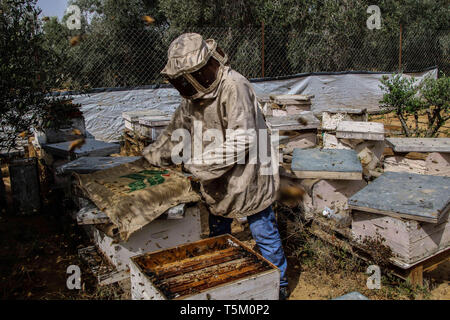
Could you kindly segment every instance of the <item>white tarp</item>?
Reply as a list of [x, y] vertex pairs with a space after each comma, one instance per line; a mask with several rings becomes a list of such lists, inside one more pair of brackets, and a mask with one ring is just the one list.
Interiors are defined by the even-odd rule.
[[[390, 74], [363, 72], [358, 73], [348, 72], [331, 73], [301, 75], [287, 79], [256, 81], [252, 83], [257, 95], [282, 94], [310, 94], [316, 96], [312, 101], [312, 110], [316, 112], [323, 111], [330, 107], [341, 107], [366, 108], [370, 111], [379, 110], [379, 101], [382, 97], [382, 92], [379, 86], [381, 77]], [[180, 103], [181, 98], [175, 89], [167, 88], [160, 88], [156, 89], [135, 89], [123, 91], [113, 91], [113, 90], [74, 97], [74, 102], [82, 105], [81, 110], [85, 118], [87, 131], [98, 140], [109, 142], [115, 142], [120, 140], [124, 127], [122, 116], [123, 112], [140, 110], [157, 109], [168, 114], [173, 113]], [[414, 76], [420, 81], [428, 74], [436, 79], [438, 72], [436, 68], [428, 71], [406, 74], [407, 78]]]

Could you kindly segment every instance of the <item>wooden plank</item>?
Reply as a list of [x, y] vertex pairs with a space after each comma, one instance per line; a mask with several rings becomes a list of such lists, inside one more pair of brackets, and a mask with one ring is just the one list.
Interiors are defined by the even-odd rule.
[[352, 148], [343, 143], [339, 140], [337, 139], [335, 135], [331, 134], [325, 132], [323, 135], [323, 145], [324, 149], [344, 149], [351, 150]]
[[387, 138], [387, 143], [392, 147], [395, 152], [435, 152], [450, 153], [450, 138]]
[[171, 116], [147, 116], [140, 118], [138, 122], [141, 125], [152, 127], [158, 127], [165, 126], [169, 125], [171, 120]]
[[411, 269], [407, 277], [411, 284], [416, 285], [422, 286], [423, 284], [423, 266], [424, 265], [420, 264]]
[[304, 111], [296, 115], [285, 116], [275, 117], [274, 116], [270, 117], [266, 117], [266, 121], [268, 126], [271, 130], [301, 130], [318, 129], [320, 125], [320, 121], [314, 116], [312, 112], [308, 111]]
[[270, 99], [274, 101], [292, 100], [297, 101], [310, 101], [313, 97], [314, 99], [314, 95], [306, 95], [290, 94], [287, 94], [283, 95], [270, 95]]
[[294, 106], [311, 106], [311, 102], [309, 101], [304, 101], [288, 99], [284, 100], [276, 99], [278, 100], [273, 100], [272, 103], [281, 106], [289, 106], [287, 105]]
[[422, 262], [424, 272], [429, 272], [434, 270], [441, 264], [447, 261], [450, 261], [450, 248], [448, 248], [448, 249], [439, 253]]
[[286, 108], [287, 115], [296, 115], [300, 114], [305, 111], [310, 111], [311, 109], [311, 105], [285, 105], [285, 110]]
[[362, 180], [362, 166], [354, 150], [321, 149], [294, 149], [291, 169], [297, 177], [302, 178], [338, 179], [351, 180]]
[[370, 122], [344, 121], [340, 121], [338, 125], [336, 130], [336, 134], [337, 138], [354, 139], [375, 140], [380, 141], [384, 140], [384, 126], [382, 123]]
[[327, 108], [320, 111], [321, 112], [325, 112], [335, 114], [342, 113], [347, 114], [358, 115], [362, 115], [367, 113], [367, 109], [365, 108], [356, 108], [348, 107], [350, 108], [336, 106], [338, 107], [327, 107]]
[[415, 174], [408, 173], [386, 172], [365, 188], [354, 195], [349, 200], [349, 207], [353, 209], [403, 218], [434, 223], [438, 223], [450, 207], [450, 178], [446, 177]]
[[123, 112], [122, 114], [122, 118], [127, 121], [132, 123], [138, 121], [140, 118], [148, 116], [162, 116], [166, 115], [165, 113], [156, 109], [146, 109], [142, 110], [134, 111]]
[[427, 174], [426, 162], [423, 160], [414, 160], [399, 156], [389, 156], [384, 159], [383, 163], [385, 172], [402, 172], [420, 174]]
[[321, 171], [294, 171], [295, 176], [300, 179], [319, 179], [340, 180], [362, 180], [362, 172], [341, 172]]

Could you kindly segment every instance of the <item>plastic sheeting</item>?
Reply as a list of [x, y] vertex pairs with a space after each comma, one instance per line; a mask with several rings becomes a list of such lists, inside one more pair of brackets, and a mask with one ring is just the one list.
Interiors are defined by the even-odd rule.
[[[312, 101], [312, 111], [318, 113], [331, 107], [366, 108], [370, 111], [379, 111], [379, 102], [383, 94], [379, 86], [381, 77], [390, 73], [360, 72], [341, 72], [339, 73], [325, 73], [303, 74], [271, 80], [259, 79], [251, 81], [258, 96], [273, 94], [310, 94], [316, 96]], [[118, 142], [124, 129], [123, 112], [140, 110], [157, 109], [168, 114], [173, 113], [182, 99], [174, 88], [146, 88], [115, 91], [112, 89], [87, 95], [75, 96], [73, 101], [82, 105], [81, 110], [85, 118], [87, 131], [98, 140], [109, 142]], [[415, 77], [420, 81], [426, 76], [437, 77], [438, 69], [433, 69], [426, 71], [406, 74], [407, 77]]]

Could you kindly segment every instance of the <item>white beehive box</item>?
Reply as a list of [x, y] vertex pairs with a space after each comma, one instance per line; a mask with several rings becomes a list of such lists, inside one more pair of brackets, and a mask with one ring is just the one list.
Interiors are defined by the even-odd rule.
[[368, 119], [368, 115], [366, 109], [349, 108], [339, 107], [335, 107], [333, 108], [328, 108], [322, 111], [322, 130], [333, 131], [337, 129], [338, 124], [342, 121], [355, 121], [366, 122]]
[[378, 235], [385, 240], [383, 244], [391, 248], [395, 260], [405, 264], [404, 267], [406, 268], [426, 258], [428, 258], [450, 247], [450, 223], [448, 219], [437, 224], [423, 222], [380, 215], [361, 211], [353, 210], [352, 215], [352, 234], [356, 241], [362, 241], [366, 237], [376, 238]]
[[230, 235], [226, 235], [218, 237], [211, 238], [169, 249], [136, 256], [131, 259], [131, 291], [133, 300], [277, 300], [279, 296], [280, 271], [274, 265]]
[[356, 241], [364, 241], [365, 237], [374, 238], [380, 237], [385, 239], [384, 244], [391, 248], [396, 260], [402, 263], [402, 267], [408, 267], [443, 251], [450, 246], [450, 225], [449, 221], [450, 203], [450, 178], [446, 177], [406, 173], [386, 172], [357, 193], [348, 199], [349, 206], [352, 210], [352, 232]]
[[450, 177], [450, 138], [386, 138], [387, 145], [393, 150], [391, 157], [386, 157], [384, 164], [385, 171], [400, 172], [408, 172], [415, 173]]
[[337, 125], [336, 134], [336, 138], [353, 139], [374, 140], [379, 141], [383, 141], [385, 138], [384, 126], [382, 123], [370, 122], [343, 121], [342, 121]]
[[156, 140], [162, 132], [169, 124], [171, 120], [171, 116], [150, 116], [139, 119], [139, 133], [143, 136], [147, 137], [153, 140]]
[[132, 234], [128, 240], [118, 242], [113, 238], [109, 236], [95, 226], [91, 225], [86, 225], [85, 227], [97, 247], [106, 258], [110, 262], [116, 267], [118, 271], [128, 270], [131, 257], [146, 252], [150, 252], [166, 248], [170, 248], [174, 246], [189, 242], [194, 242], [200, 240], [201, 230], [200, 212], [197, 207], [187, 208], [183, 219], [158, 219], [154, 220], [140, 230]]
[[133, 131], [139, 131], [140, 129], [139, 120], [146, 117], [153, 116], [165, 116], [165, 113], [162, 112], [158, 110], [154, 110], [153, 109], [149, 110], [142, 110], [138, 111], [124, 112], [122, 113], [122, 117], [124, 120], [124, 124], [126, 129]]

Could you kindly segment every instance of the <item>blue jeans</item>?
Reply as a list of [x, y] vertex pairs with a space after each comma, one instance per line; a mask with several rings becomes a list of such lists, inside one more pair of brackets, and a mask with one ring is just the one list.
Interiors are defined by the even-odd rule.
[[[273, 210], [271, 206], [266, 209], [256, 214], [247, 217], [251, 232], [261, 252], [262, 256], [271, 262], [279, 268], [281, 273], [280, 284], [281, 287], [288, 285], [286, 273], [287, 265], [287, 261], [282, 246], [282, 244]], [[210, 214], [209, 219], [210, 237], [226, 234], [231, 234], [231, 224], [233, 219], [217, 216]]]

